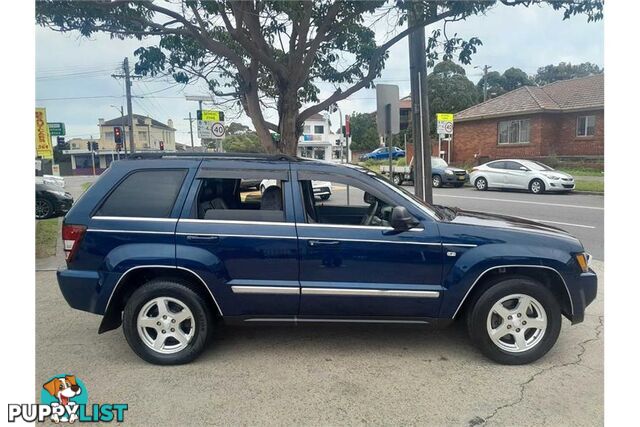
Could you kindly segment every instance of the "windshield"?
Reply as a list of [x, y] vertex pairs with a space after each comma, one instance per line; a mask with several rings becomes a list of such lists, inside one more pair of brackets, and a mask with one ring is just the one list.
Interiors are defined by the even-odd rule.
[[553, 171], [554, 169], [540, 162], [536, 161], [527, 161], [529, 162], [525, 162], [525, 166], [529, 167], [529, 169], [539, 171]]
[[431, 161], [432, 168], [444, 168], [448, 167], [448, 164], [441, 158], [437, 157], [433, 157], [432, 156]]

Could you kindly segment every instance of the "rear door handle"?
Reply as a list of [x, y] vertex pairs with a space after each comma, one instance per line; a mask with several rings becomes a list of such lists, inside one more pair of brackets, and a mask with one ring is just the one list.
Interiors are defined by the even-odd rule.
[[309, 246], [313, 246], [330, 245], [336, 245], [340, 244], [340, 241], [334, 240], [309, 240], [308, 243]]
[[216, 241], [220, 238], [218, 236], [206, 235], [187, 235], [187, 240], [192, 241], [200, 241], [211, 242]]

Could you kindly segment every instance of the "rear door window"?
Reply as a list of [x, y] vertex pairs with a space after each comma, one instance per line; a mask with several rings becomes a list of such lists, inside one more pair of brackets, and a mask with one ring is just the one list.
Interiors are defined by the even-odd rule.
[[505, 162], [501, 161], [497, 161], [488, 164], [486, 165], [493, 169], [505, 169]]
[[126, 177], [109, 195], [97, 212], [95, 216], [145, 217], [166, 218], [170, 216], [172, 210], [187, 173], [187, 169], [177, 170], [147, 170], [134, 172]]

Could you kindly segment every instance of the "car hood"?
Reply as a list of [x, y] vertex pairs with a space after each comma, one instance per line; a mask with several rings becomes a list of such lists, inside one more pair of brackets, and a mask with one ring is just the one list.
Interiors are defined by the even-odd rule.
[[455, 212], [455, 216], [449, 222], [456, 224], [473, 225], [511, 229], [522, 231], [541, 232], [565, 236], [572, 236], [562, 229], [522, 218], [509, 216], [472, 211], [463, 210], [456, 208], [450, 208]]
[[573, 176], [570, 175], [566, 173], [557, 171], [541, 171], [537, 173], [539, 173], [545, 176], [549, 177], [554, 176], [558, 176], [562, 178], [566, 178], [573, 179]]

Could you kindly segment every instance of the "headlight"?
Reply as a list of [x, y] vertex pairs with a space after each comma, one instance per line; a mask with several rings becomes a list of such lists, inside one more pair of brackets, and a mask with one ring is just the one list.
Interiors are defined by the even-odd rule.
[[591, 262], [591, 255], [585, 252], [577, 254], [576, 255], [575, 257], [577, 262], [583, 273], [587, 273], [589, 270]]
[[547, 175], [548, 178], [552, 180], [559, 180], [560, 178], [559, 176], [551, 175]]
[[447, 169], [446, 171], [445, 169], [445, 174], [448, 175], [454, 175], [454, 172], [451, 170]]
[[48, 191], [51, 193], [61, 197], [65, 197], [67, 196], [66, 192], [62, 191]]

